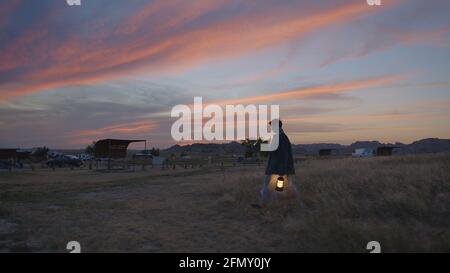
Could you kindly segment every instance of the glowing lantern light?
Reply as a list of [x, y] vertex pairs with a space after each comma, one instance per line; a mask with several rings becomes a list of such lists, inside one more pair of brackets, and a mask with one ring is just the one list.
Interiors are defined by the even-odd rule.
[[276, 187], [276, 191], [283, 191], [284, 189], [284, 178], [281, 176], [279, 176], [277, 180]]

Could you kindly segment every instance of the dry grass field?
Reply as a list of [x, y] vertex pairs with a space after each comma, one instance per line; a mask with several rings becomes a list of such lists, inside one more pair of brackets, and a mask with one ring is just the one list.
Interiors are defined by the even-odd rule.
[[68, 241], [80, 241], [83, 252], [366, 252], [366, 243], [375, 240], [381, 242], [382, 252], [450, 252], [450, 154], [363, 158], [309, 159], [297, 164], [295, 182], [299, 188], [299, 199], [274, 202], [267, 207], [258, 209], [250, 205], [258, 201], [264, 167], [241, 166], [225, 168], [161, 170], [151, 169], [132, 172], [103, 172], [84, 170], [49, 170], [0, 172], [0, 252], [68, 252], [65, 248]]

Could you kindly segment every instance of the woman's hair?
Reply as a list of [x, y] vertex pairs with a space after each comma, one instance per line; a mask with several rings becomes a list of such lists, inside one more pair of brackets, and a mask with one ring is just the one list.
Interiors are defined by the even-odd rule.
[[269, 125], [272, 125], [272, 122], [276, 122], [278, 120], [279, 124], [279, 128], [281, 129], [283, 124], [281, 120], [278, 119], [275, 119], [271, 121], [270, 120]]

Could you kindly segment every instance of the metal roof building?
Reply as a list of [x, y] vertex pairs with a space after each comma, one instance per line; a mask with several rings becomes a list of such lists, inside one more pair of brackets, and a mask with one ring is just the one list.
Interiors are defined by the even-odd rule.
[[96, 142], [95, 147], [95, 158], [112, 158], [110, 159], [119, 158], [125, 158], [127, 154], [127, 149], [130, 143], [139, 142], [145, 142], [146, 147], [146, 140], [133, 140], [111, 139], [103, 139]]

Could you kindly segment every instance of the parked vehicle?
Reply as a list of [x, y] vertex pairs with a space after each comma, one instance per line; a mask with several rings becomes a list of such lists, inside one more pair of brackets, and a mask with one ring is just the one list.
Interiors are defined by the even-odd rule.
[[369, 148], [357, 148], [359, 149], [355, 149], [355, 150], [352, 154], [353, 157], [369, 157], [373, 156], [373, 149]]
[[83, 162], [77, 157], [73, 155], [63, 155], [58, 157], [57, 157], [48, 161], [46, 165], [52, 168], [55, 167], [79, 167], [83, 165]]
[[152, 159], [153, 157], [150, 153], [149, 151], [144, 151], [137, 153], [133, 155], [133, 159]]
[[92, 156], [87, 154], [82, 154], [78, 155], [78, 158], [83, 161], [87, 161], [92, 160]]
[[23, 162], [19, 159], [15, 161], [11, 160], [0, 160], [0, 169], [9, 169], [13, 167], [15, 168], [22, 169], [24, 166]]
[[52, 159], [58, 158], [64, 155], [63, 154], [63, 153], [56, 151], [50, 151], [47, 156]]
[[11, 161], [7, 160], [0, 160], [0, 169], [9, 169], [11, 166]]

